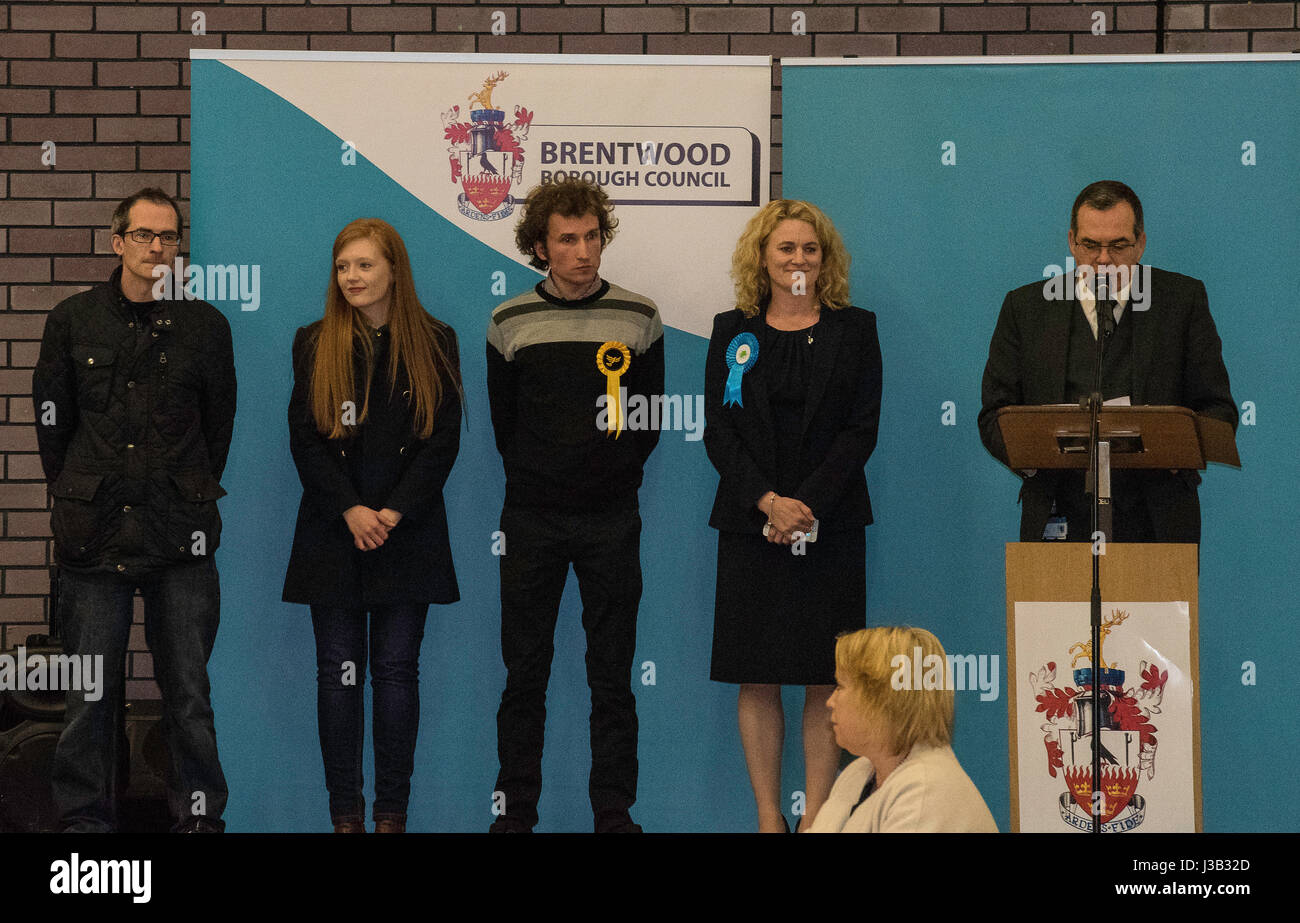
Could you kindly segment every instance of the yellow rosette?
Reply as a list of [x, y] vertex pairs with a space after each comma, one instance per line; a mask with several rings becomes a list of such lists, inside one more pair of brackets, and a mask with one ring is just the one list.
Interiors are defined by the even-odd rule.
[[623, 343], [616, 341], [607, 341], [598, 348], [596, 359], [597, 368], [607, 378], [607, 405], [608, 423], [606, 434], [613, 429], [616, 439], [625, 427], [620, 397], [620, 382], [622, 374], [630, 368], [632, 355], [631, 350]]

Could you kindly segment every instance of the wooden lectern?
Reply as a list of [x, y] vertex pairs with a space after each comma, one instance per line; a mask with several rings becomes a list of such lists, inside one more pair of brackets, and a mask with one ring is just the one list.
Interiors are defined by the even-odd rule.
[[[1007, 543], [1006, 554], [1009, 727], [1012, 830], [1021, 830], [1020, 773], [1030, 755], [1019, 753], [1018, 722], [1034, 721], [1035, 703], [1017, 700], [1024, 675], [1039, 665], [1017, 662], [1016, 608], [1018, 603], [1076, 602], [1086, 614], [1091, 593], [1091, 543]], [[1211, 461], [1240, 468], [1232, 425], [1180, 407], [1154, 406], [1109, 406], [1099, 413], [1100, 441], [1107, 444], [1110, 468], [1203, 469]], [[1197, 613], [1198, 563], [1196, 545], [1109, 543], [1099, 561], [1102, 602], [1186, 602], [1189, 616], [1189, 667], [1192, 684], [1190, 725], [1191, 779], [1195, 831], [1201, 830]], [[1090, 413], [1076, 405], [1009, 406], [999, 410], [997, 419], [1006, 449], [1008, 465], [1015, 470], [1088, 468]], [[1077, 624], [1062, 629], [1074, 640], [1086, 639], [1090, 628], [1086, 616]], [[1103, 642], [1102, 659], [1108, 655]]]

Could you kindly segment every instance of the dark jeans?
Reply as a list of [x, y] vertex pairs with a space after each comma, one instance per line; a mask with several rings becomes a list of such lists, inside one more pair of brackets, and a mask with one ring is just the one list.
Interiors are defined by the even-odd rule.
[[598, 830], [625, 822], [636, 797], [638, 724], [631, 684], [638, 606], [642, 588], [639, 548], [641, 521], [636, 508], [591, 513], [561, 513], [505, 507], [500, 518], [507, 551], [501, 556], [502, 652], [508, 678], [497, 717], [500, 770], [495, 789], [505, 795], [505, 818], [511, 826], [530, 828], [537, 823], [545, 717], [545, 699], [554, 649], [554, 632], [569, 565], [573, 564], [583, 605], [582, 620], [587, 642], [586, 667], [592, 702], [590, 726], [592, 761], [588, 790]]
[[[373, 700], [375, 775], [374, 818], [406, 818], [419, 720], [418, 660], [428, 609], [427, 603], [371, 607], [369, 611], [370, 669]], [[367, 662], [367, 616], [365, 610], [312, 605], [311, 610], [317, 649], [318, 724], [332, 821], [364, 818], [362, 762], [364, 738], [363, 686]]]
[[59, 602], [66, 654], [102, 656], [102, 680], [96, 700], [88, 702], [85, 689], [68, 691], [66, 722], [55, 752], [51, 783], [65, 829], [80, 832], [107, 832], [117, 828], [115, 793], [117, 783], [119, 706], [125, 681], [123, 667], [131, 627], [134, 591], [138, 586], [144, 599], [145, 635], [162, 695], [164, 732], [170, 755], [167, 801], [178, 828], [200, 816], [220, 829], [229, 791], [218, 758], [207, 668], [218, 629], [220, 604], [219, 577], [213, 559], [169, 567], [143, 578], [122, 578], [112, 574], [80, 573], [60, 568]]

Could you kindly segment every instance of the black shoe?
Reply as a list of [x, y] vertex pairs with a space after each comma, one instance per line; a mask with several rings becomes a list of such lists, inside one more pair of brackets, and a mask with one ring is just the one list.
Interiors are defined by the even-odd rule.
[[173, 828], [173, 832], [180, 833], [224, 833], [224, 823], [214, 822], [202, 817], [195, 817], [189, 819]]
[[627, 813], [598, 816], [595, 822], [595, 833], [643, 833], [641, 826], [633, 821]]
[[494, 834], [499, 833], [531, 833], [533, 828], [513, 818], [503, 816], [497, 817], [488, 829], [488, 833]]

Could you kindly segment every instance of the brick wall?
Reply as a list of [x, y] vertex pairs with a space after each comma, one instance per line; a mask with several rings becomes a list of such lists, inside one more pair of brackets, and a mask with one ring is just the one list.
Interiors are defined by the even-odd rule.
[[[641, 0], [519, 0], [510, 3], [416, 2], [396, 0], [236, 0], [194, 5], [118, 0], [92, 2], [0, 2], [0, 553], [0, 649], [12, 647], [44, 627], [50, 554], [48, 505], [36, 447], [29, 383], [47, 310], [59, 300], [107, 276], [115, 264], [106, 228], [115, 202], [142, 185], [157, 185], [189, 202], [189, 48], [515, 53], [730, 54], [790, 56], [970, 55], [1195, 52], [1288, 52], [1300, 50], [1296, 3], [1004, 2], [907, 0], [864, 4], [803, 0], [774, 0], [769, 4], [704, 0], [683, 4]], [[132, 631], [128, 695], [157, 695], [140, 624]], [[780, 67], [774, 68], [772, 103], [773, 195], [780, 195]], [[42, 165], [43, 144], [56, 144], [56, 165]], [[491, 34], [495, 11], [503, 12], [506, 35]], [[1105, 35], [1092, 34], [1098, 10], [1104, 14]]]

